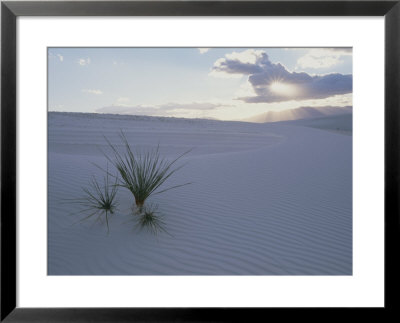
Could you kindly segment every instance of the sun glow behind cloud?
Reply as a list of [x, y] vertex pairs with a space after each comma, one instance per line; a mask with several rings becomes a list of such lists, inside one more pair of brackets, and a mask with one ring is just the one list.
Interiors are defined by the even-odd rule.
[[293, 97], [297, 96], [300, 90], [299, 87], [293, 84], [281, 82], [279, 81], [273, 81], [269, 86], [269, 87], [272, 92], [277, 94], [281, 96], [292, 97]]

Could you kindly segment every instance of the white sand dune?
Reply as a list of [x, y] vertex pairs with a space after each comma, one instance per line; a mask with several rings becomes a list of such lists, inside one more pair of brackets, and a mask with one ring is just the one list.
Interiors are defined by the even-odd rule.
[[[49, 113], [49, 169], [48, 274], [53, 275], [352, 275], [352, 137], [312, 128], [278, 124], [263, 124], [123, 116], [58, 113]], [[172, 158], [192, 147], [194, 149], [180, 161], [187, 165], [167, 181], [166, 187], [189, 182], [193, 184], [152, 196], [149, 201], [158, 204], [168, 232], [157, 235], [135, 229], [130, 211], [133, 200], [129, 192], [120, 188], [118, 195], [120, 210], [111, 218], [109, 235], [104, 223], [89, 221], [78, 222], [85, 214], [70, 215], [79, 211], [79, 207], [65, 200], [82, 196], [81, 187], [86, 186], [91, 175], [103, 175], [93, 164], [106, 166], [106, 160], [100, 150], [107, 150], [103, 134], [114, 143], [119, 143], [118, 132], [121, 128], [132, 146], [143, 149], [160, 145], [161, 152]]]
[[352, 111], [352, 106], [337, 107], [327, 106], [321, 107], [302, 107], [291, 109], [284, 110], [280, 111], [270, 111], [251, 117], [243, 121], [255, 122], [257, 123], [276, 122], [294, 120], [311, 119], [320, 118], [328, 116], [333, 116], [347, 114], [351, 115]]
[[335, 115], [324, 117], [312, 119], [307, 119], [288, 121], [282, 122], [282, 124], [291, 125], [296, 125], [309, 127], [331, 131], [347, 135], [352, 135], [352, 125], [353, 121], [352, 114], [341, 114], [339, 115]]

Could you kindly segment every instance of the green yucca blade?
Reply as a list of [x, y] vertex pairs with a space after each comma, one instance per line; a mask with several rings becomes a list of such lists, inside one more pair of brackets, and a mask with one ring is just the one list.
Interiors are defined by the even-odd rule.
[[165, 228], [165, 222], [164, 222], [162, 217], [157, 210], [158, 208], [157, 206], [152, 204], [153, 205], [145, 206], [143, 207], [140, 214], [138, 215], [137, 222], [137, 226], [138, 226], [140, 230], [146, 230], [155, 235], [156, 235], [161, 232], [163, 232], [168, 233]]
[[[111, 162], [118, 171], [120, 178], [118, 185], [127, 189], [131, 192], [134, 197], [137, 206], [142, 206], [147, 198], [157, 190], [169, 178], [183, 166], [173, 168], [174, 164], [191, 150], [187, 151], [171, 161], [161, 157], [158, 144], [156, 149], [145, 152], [133, 152], [124, 133], [121, 130], [120, 135], [125, 151], [124, 153], [119, 152], [115, 145], [105, 138], [113, 154], [113, 158], [106, 155], [107, 160]], [[157, 194], [175, 188], [190, 184], [189, 182], [184, 184], [178, 185], [156, 192]]]
[[94, 176], [89, 183], [89, 187], [82, 189], [85, 194], [82, 198], [73, 200], [73, 203], [77, 203], [81, 205], [84, 209], [80, 210], [80, 213], [85, 213], [91, 210], [91, 213], [83, 218], [80, 222], [84, 220], [88, 219], [97, 214], [97, 221], [104, 215], [107, 227], [107, 232], [109, 232], [109, 214], [113, 214], [115, 212], [117, 205], [116, 196], [118, 188], [118, 178], [116, 175], [114, 184], [110, 185], [109, 181], [109, 177], [108, 166], [107, 171], [104, 177], [102, 187]]

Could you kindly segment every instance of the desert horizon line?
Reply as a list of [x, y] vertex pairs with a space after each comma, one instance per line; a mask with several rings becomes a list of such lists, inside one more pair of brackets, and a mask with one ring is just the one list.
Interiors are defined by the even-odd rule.
[[[305, 105], [296, 108], [280, 110], [272, 110], [261, 113], [256, 114], [250, 117], [239, 119], [222, 119], [214, 117], [189, 117], [158, 115], [129, 113], [108, 111], [101, 112], [96, 110], [91, 112], [79, 111], [60, 111], [47, 109], [49, 113], [77, 114], [110, 115], [120, 116], [141, 117], [175, 119], [203, 120], [208, 120], [228, 122], [246, 122], [261, 123], [259, 122], [251, 121], [251, 119], [256, 118], [262, 115], [274, 115], [287, 113], [292, 112], [296, 112], [297, 110], [310, 109], [316, 110], [333, 109], [347, 110], [351, 109], [351, 114], [353, 106], [352, 105], [338, 106], [329, 105], [323, 106], [309, 106]], [[344, 112], [338, 114], [349, 114], [349, 111]], [[290, 119], [286, 120], [278, 120], [281, 121], [285, 121], [296, 120], [294, 119]], [[278, 122], [276, 121], [269, 121], [272, 122]], [[323, 115], [319, 117], [325, 117]], [[331, 115], [326, 115], [327, 117]]]

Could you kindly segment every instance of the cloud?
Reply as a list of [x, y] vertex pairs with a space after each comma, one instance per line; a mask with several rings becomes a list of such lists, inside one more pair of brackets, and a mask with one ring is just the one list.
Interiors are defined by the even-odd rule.
[[124, 64], [124, 62], [122, 61], [112, 60], [112, 65], [115, 66], [123, 66]]
[[101, 90], [95, 89], [82, 89], [82, 92], [87, 93], [98, 95], [101, 95], [103, 92]]
[[212, 70], [210, 74], [213, 76], [221, 77], [225, 77], [231, 75], [235, 77], [245, 75], [249, 75], [257, 73], [262, 72], [262, 67], [257, 63], [261, 61], [263, 55], [265, 55], [268, 60], [268, 56], [263, 51], [257, 50], [249, 49], [242, 52], [234, 52], [230, 54], [225, 55], [225, 58], [221, 58], [216, 61], [213, 66]]
[[200, 53], [200, 54], [204, 54], [208, 52], [210, 49], [211, 48], [198, 48], [198, 49]]
[[194, 102], [190, 103], [170, 103], [162, 105], [159, 107], [165, 110], [189, 109], [192, 110], [211, 110], [224, 105], [205, 102]]
[[117, 103], [125, 103], [130, 101], [130, 98], [126, 97], [118, 97], [117, 99]]
[[[311, 76], [306, 73], [290, 73], [285, 70], [285, 74], [282, 70], [281, 73], [277, 74], [266, 72], [249, 76], [249, 81], [252, 85], [257, 95], [252, 97], [248, 97], [240, 98], [244, 101], [249, 103], [260, 102], [276, 102], [292, 100], [321, 99], [336, 95], [348, 93], [352, 92], [352, 75], [332, 74], [321, 76]], [[289, 84], [287, 90], [292, 93], [290, 95], [280, 92], [276, 93], [271, 86], [275, 82], [282, 84]]]
[[91, 59], [89, 58], [83, 59], [85, 58], [82, 58], [78, 59], [78, 64], [82, 66], [89, 65], [91, 63]]
[[352, 92], [352, 75], [345, 75], [336, 73], [332, 74], [312, 76], [303, 72], [300, 73], [288, 71], [286, 67], [279, 63], [272, 63], [265, 51], [249, 49], [240, 53], [235, 52], [226, 56], [216, 61], [212, 70], [217, 73], [248, 76], [248, 80], [256, 95], [250, 96], [239, 97], [240, 100], [249, 103], [266, 103], [288, 101], [292, 100], [323, 99], [335, 95], [344, 94]]
[[118, 103], [114, 105], [100, 108], [95, 112], [104, 113], [124, 114], [137, 115], [160, 116], [171, 116], [177, 113], [175, 112], [199, 111], [212, 110], [226, 105], [222, 104], [218, 104], [205, 102], [194, 102], [190, 103], [170, 103], [159, 105], [127, 105]]
[[246, 80], [245, 82], [241, 84], [239, 88], [235, 91], [234, 95], [237, 97], [244, 97], [257, 95], [256, 94], [254, 90], [254, 89], [250, 83]]
[[59, 58], [57, 59], [61, 62], [63, 62], [64, 58], [61, 54], [56, 54], [49, 51], [48, 57], [51, 58]]
[[314, 48], [310, 49], [308, 53], [297, 60], [296, 68], [313, 68], [311, 69], [328, 68], [338, 64], [343, 63], [343, 56], [352, 56], [352, 48]]

